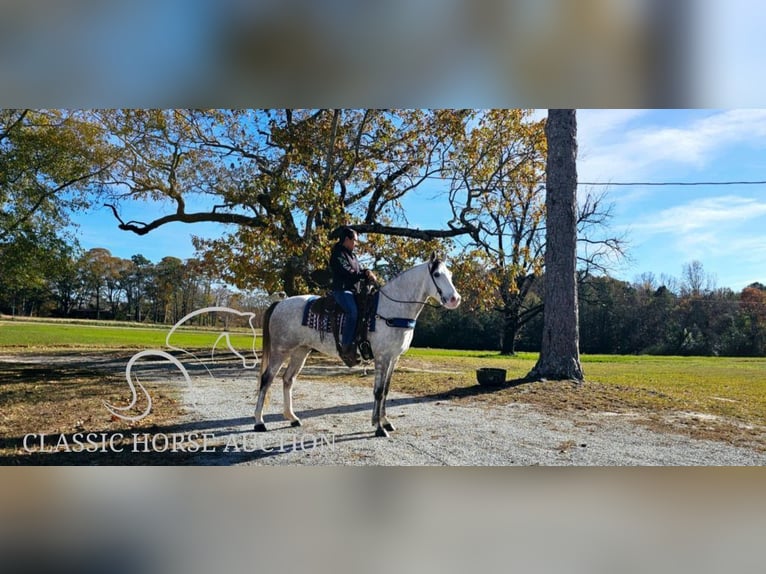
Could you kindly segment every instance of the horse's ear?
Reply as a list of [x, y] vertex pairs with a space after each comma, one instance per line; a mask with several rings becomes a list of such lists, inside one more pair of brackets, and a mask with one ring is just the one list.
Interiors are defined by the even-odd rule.
[[437, 259], [436, 253], [434, 250], [431, 255], [430, 261], [433, 262]]

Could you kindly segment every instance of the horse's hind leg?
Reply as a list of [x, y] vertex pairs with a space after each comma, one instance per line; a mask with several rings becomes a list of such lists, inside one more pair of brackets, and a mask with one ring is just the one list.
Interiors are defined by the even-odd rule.
[[254, 430], [257, 432], [264, 432], [267, 430], [263, 418], [263, 410], [265, 403], [267, 394], [274, 379], [277, 373], [280, 369], [285, 359], [284, 354], [272, 351], [268, 366], [261, 378], [256, 407], [255, 412], [255, 421]]
[[294, 413], [292, 403], [292, 386], [298, 374], [300, 373], [311, 350], [310, 348], [300, 347], [292, 352], [288, 365], [283, 376], [283, 393], [284, 397], [283, 406], [283, 412], [285, 419], [291, 421], [291, 426], [296, 427], [302, 424], [300, 420]]

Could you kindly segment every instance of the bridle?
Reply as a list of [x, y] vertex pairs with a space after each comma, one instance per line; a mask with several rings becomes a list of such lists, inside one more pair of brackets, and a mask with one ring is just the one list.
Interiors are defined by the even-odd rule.
[[446, 303], [446, 298], [444, 295], [442, 290], [437, 283], [435, 277], [436, 271], [441, 263], [438, 259], [433, 261], [433, 267], [429, 261], [429, 275], [436, 289], [441, 301], [442, 305]]
[[407, 301], [395, 299], [384, 292], [383, 287], [379, 287], [378, 292], [390, 300], [397, 303], [412, 304], [421, 304], [436, 308], [442, 307], [446, 300], [442, 290], [436, 281], [435, 274], [441, 262], [441, 261], [437, 259], [432, 262], [429, 262], [429, 268], [428, 266], [429, 275], [439, 295], [441, 302], [439, 305], [435, 305], [429, 302], [428, 299], [424, 301]]

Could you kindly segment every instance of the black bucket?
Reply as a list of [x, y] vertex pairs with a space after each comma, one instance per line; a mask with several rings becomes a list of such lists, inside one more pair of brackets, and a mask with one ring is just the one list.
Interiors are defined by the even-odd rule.
[[505, 383], [506, 379], [506, 370], [497, 368], [481, 368], [476, 370], [476, 375], [478, 383], [483, 386], [499, 386]]

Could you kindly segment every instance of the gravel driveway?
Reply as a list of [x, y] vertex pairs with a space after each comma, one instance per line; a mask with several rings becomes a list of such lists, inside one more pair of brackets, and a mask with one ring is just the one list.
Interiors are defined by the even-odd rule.
[[[272, 386], [270, 404], [264, 411], [269, 433], [252, 432], [256, 372], [230, 367], [215, 370], [215, 377], [195, 376], [194, 388], [183, 393], [189, 410], [185, 427], [190, 431], [208, 434], [215, 452], [197, 453], [194, 463], [211, 465], [428, 465], [473, 466], [496, 465], [592, 466], [737, 466], [766, 464], [766, 454], [720, 442], [693, 439], [677, 434], [658, 433], [632, 423], [630, 416], [605, 413], [587, 413], [558, 417], [543, 413], [531, 405], [515, 404], [496, 406], [424, 399], [391, 391], [386, 412], [397, 429], [389, 438], [376, 438], [370, 421], [372, 405], [372, 377], [368, 375], [369, 386], [361, 387], [338, 381], [311, 381], [322, 367], [307, 367], [293, 386], [295, 412], [303, 421], [303, 427], [293, 428], [282, 418], [282, 384], [279, 375]], [[362, 370], [347, 370], [349, 377], [363, 376]], [[391, 388], [397, 387], [395, 374]]]

